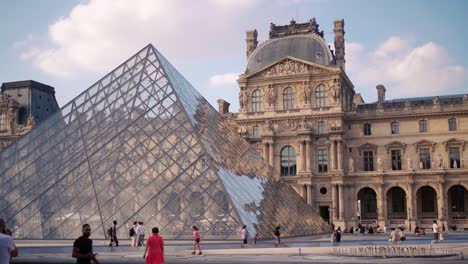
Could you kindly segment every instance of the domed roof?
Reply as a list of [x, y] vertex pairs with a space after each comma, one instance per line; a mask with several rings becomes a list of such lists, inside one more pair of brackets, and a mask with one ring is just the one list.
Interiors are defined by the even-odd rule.
[[303, 35], [293, 35], [285, 37], [271, 39], [265, 42], [255, 49], [253, 53], [249, 56], [246, 73], [252, 73], [281, 59], [287, 56], [289, 56], [326, 66], [330, 65], [332, 59], [332, 55], [325, 41], [319, 36], [315, 34], [307, 34]]

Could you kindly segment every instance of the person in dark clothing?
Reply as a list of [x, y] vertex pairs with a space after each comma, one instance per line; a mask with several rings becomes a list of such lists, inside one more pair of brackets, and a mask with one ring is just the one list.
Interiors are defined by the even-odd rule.
[[278, 222], [276, 228], [275, 226], [274, 234], [276, 238], [277, 244], [280, 244], [280, 233], [281, 227], [279, 223]]
[[114, 242], [117, 248], [119, 242], [117, 238], [117, 229], [116, 231], [117, 222], [115, 219], [113, 222], [113, 226], [109, 229], [110, 233], [109, 231], [110, 239], [110, 243], [109, 245], [111, 248]]
[[73, 258], [77, 258], [77, 264], [91, 264], [91, 260], [92, 261], [96, 264], [100, 264], [96, 257], [97, 253], [93, 253], [92, 242], [93, 241], [89, 238], [91, 233], [91, 229], [89, 224], [84, 224], [82, 227], [82, 236], [81, 236], [77, 239], [75, 241], [73, 245], [73, 251], [72, 256]]
[[341, 239], [342, 231], [341, 232], [341, 227], [338, 227], [336, 231], [335, 232], [335, 242], [340, 243]]

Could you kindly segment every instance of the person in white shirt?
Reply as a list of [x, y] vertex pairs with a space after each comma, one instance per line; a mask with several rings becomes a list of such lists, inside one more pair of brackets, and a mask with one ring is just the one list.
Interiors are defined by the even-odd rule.
[[0, 233], [0, 264], [9, 264], [11, 256], [15, 256], [16, 254], [16, 247], [11, 236], [10, 236]]
[[439, 238], [439, 228], [436, 220], [434, 220], [433, 223], [433, 236], [434, 234], [433, 241], [436, 242], [437, 242]]
[[140, 221], [138, 224], [136, 231], [137, 237], [137, 246], [142, 246], [144, 245], [145, 229], [143, 225], [143, 222]]

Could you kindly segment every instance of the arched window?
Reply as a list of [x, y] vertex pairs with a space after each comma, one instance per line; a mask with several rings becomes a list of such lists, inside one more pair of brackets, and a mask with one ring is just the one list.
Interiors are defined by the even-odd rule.
[[419, 123], [419, 131], [422, 132], [426, 132], [428, 131], [427, 126], [427, 120], [423, 119], [424, 120], [420, 120]]
[[295, 108], [294, 95], [294, 90], [290, 87], [289, 87], [283, 90], [283, 108], [284, 110], [293, 109]]
[[399, 134], [399, 122], [395, 121], [391, 123], [391, 133], [394, 134]]
[[252, 105], [252, 112], [262, 112], [263, 110], [263, 96], [261, 90], [257, 89], [253, 91], [252, 96], [252, 101], [251, 99]]
[[281, 151], [281, 176], [295, 176], [296, 174], [296, 153], [294, 148], [290, 146], [285, 146]]
[[450, 118], [448, 119], [449, 131], [456, 131], [457, 129], [457, 122], [456, 118]]
[[324, 123], [324, 121], [320, 121], [318, 124], [318, 134], [322, 134], [326, 133], [325, 121]]
[[325, 107], [326, 105], [326, 96], [327, 98], [326, 92], [326, 88], [324, 84], [319, 84], [321, 85], [317, 86], [315, 93], [316, 99], [316, 107]]
[[259, 127], [258, 125], [254, 125], [253, 127], [252, 134], [253, 137], [258, 137], [259, 135]]

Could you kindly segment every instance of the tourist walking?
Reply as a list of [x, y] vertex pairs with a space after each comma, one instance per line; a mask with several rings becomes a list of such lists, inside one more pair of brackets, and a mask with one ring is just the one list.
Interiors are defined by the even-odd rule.
[[240, 231], [242, 240], [241, 248], [244, 248], [247, 244], [247, 242], [249, 235], [247, 228], [247, 227], [245, 224]]
[[18, 256], [18, 252], [13, 240], [11, 231], [6, 227], [6, 225], [5, 221], [1, 218], [0, 219], [0, 264], [6, 264], [10, 263], [11, 258], [14, 257]]
[[113, 222], [113, 226], [108, 230], [108, 234], [110, 237], [110, 243], [109, 245], [111, 248], [114, 242], [117, 248], [118, 247], [117, 230], [117, 222], [115, 219]]
[[276, 241], [279, 246], [280, 242], [281, 232], [281, 227], [279, 223], [278, 222], [275, 228], [274, 233], [276, 240]]
[[3, 218], [0, 218], [0, 233], [10, 236], [12, 236], [12, 232], [6, 227], [6, 224]]
[[258, 237], [258, 234], [255, 234], [255, 237], [254, 235], [252, 243], [255, 248], [256, 246], [257, 241]]
[[334, 242], [339, 243], [341, 242], [341, 239], [342, 233], [340, 225], [334, 232]]
[[143, 256], [144, 259], [146, 264], [163, 264], [164, 262], [164, 242], [163, 238], [159, 235], [159, 230], [157, 227], [153, 227], [155, 228], [152, 228], [152, 236], [150, 236], [147, 240], [146, 245], [145, 252]]
[[134, 221], [133, 225], [129, 230], [129, 236], [131, 239], [131, 245], [132, 247], [136, 247], [136, 237], [137, 239], [136, 233], [137, 221]]
[[193, 237], [194, 241], [193, 246], [193, 250], [192, 255], [195, 255], [196, 253], [196, 252], [197, 247], [199, 251], [198, 255], [202, 255], [203, 254], [201, 250], [200, 243], [201, 236], [200, 235], [198, 228], [195, 226], [192, 227], [193, 233]]
[[434, 220], [433, 223], [433, 239], [432, 243], [437, 243], [439, 239], [439, 230], [440, 232], [437, 222], [437, 220]]
[[97, 253], [93, 253], [92, 240], [89, 238], [91, 234], [91, 229], [89, 224], [84, 224], [82, 227], [82, 236], [75, 240], [73, 246], [73, 250], [72, 257], [77, 259], [77, 264], [91, 264], [91, 260], [92, 261], [96, 264], [100, 264], [96, 257]]
[[139, 221], [138, 224], [136, 231], [137, 237], [137, 247], [142, 246], [144, 245], [145, 229], [143, 222]]

